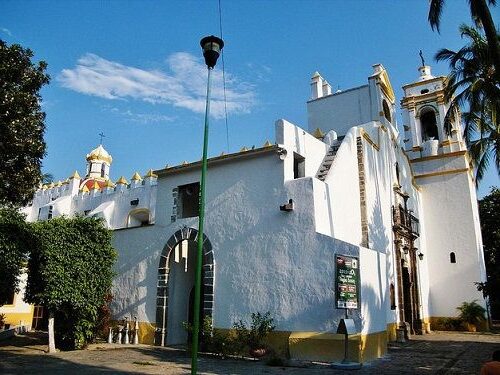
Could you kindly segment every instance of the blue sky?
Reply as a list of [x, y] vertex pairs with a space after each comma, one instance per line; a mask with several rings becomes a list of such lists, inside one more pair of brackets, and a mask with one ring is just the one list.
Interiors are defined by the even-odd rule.
[[[43, 163], [44, 171], [53, 174], [56, 180], [67, 178], [76, 168], [82, 175], [85, 170], [85, 155], [99, 144], [99, 132], [105, 132], [104, 145], [114, 158], [110, 171], [114, 181], [122, 175], [129, 179], [136, 170], [143, 175], [147, 170], [199, 159], [201, 155], [206, 74], [198, 41], [205, 35], [219, 35], [218, 0], [190, 1], [16, 1], [4, 0], [0, 6], [0, 37], [9, 43], [18, 43], [34, 50], [36, 60], [46, 60], [52, 81], [42, 92], [46, 121], [47, 154]], [[224, 114], [220, 60], [215, 70], [209, 155], [214, 155], [274, 140], [274, 122], [281, 117], [307, 129], [306, 103], [310, 95], [309, 79], [316, 69], [329, 81], [333, 89], [345, 89], [365, 84], [373, 63], [382, 63], [387, 69], [398, 100], [402, 97], [401, 85], [417, 79], [418, 51], [422, 50], [435, 75], [447, 75], [447, 65], [433, 62], [433, 55], [442, 47], [458, 50], [463, 44], [457, 29], [460, 23], [471, 23], [465, 0], [447, 1], [440, 34], [432, 31], [427, 22], [428, 2], [424, 0], [380, 1], [259, 1], [221, 0], [222, 11], [228, 118], [227, 132]], [[500, 181], [492, 167], [478, 190], [480, 197]], [[492, 9], [494, 19], [499, 19], [498, 7]]]

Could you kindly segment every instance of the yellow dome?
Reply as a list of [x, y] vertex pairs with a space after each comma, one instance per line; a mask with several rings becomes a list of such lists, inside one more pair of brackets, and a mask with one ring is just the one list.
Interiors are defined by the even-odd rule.
[[86, 159], [87, 161], [96, 160], [107, 162], [109, 164], [111, 164], [112, 160], [112, 158], [110, 154], [104, 149], [102, 145], [99, 145], [96, 149], [92, 150], [87, 156]]

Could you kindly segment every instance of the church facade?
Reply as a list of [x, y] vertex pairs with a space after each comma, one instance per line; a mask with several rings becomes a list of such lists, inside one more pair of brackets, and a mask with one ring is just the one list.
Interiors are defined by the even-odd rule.
[[[307, 104], [309, 128], [305, 129], [284, 120], [276, 121], [276, 143], [210, 158], [208, 163], [201, 305], [203, 315], [211, 318], [215, 329], [228, 329], [238, 319], [247, 319], [252, 312], [270, 312], [276, 323], [276, 331], [269, 340], [274, 347], [293, 358], [312, 360], [334, 360], [343, 358], [343, 335], [335, 333], [346, 309], [336, 309], [336, 256], [354, 257], [359, 268], [359, 294], [357, 308], [349, 309], [348, 314], [354, 321], [356, 332], [351, 338], [351, 358], [362, 362], [381, 356], [386, 352], [387, 341], [410, 334], [426, 334], [439, 318], [456, 316], [456, 307], [465, 301], [485, 302], [473, 283], [486, 280], [473, 171], [462, 137], [459, 118], [446, 127], [443, 121], [448, 108], [443, 95], [444, 77], [432, 77], [429, 66], [421, 66], [418, 80], [404, 87], [402, 132], [398, 130], [395, 118], [397, 102], [384, 66], [375, 65], [366, 85], [336, 93], [318, 72], [311, 79], [312, 96]], [[139, 317], [141, 342], [159, 345], [185, 344], [188, 336], [181, 324], [192, 319], [195, 250], [197, 238], [200, 161], [133, 175], [131, 184], [122, 177], [114, 184], [109, 181], [110, 154], [100, 146], [87, 155], [88, 168], [84, 179], [76, 173], [65, 183], [42, 187], [25, 211], [29, 220], [43, 220], [60, 215], [84, 214], [102, 217], [109, 228], [114, 229], [114, 244], [119, 254], [114, 282], [112, 307], [115, 318]]]

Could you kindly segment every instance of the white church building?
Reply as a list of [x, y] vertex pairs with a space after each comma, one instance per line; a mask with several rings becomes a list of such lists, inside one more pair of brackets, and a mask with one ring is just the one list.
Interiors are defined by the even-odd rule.
[[[377, 64], [365, 85], [333, 93], [329, 84], [318, 72], [312, 76], [312, 98], [307, 102], [308, 126], [303, 128], [281, 119], [276, 122], [276, 143], [209, 158], [204, 238], [202, 305], [204, 315], [212, 318], [214, 329], [229, 329], [236, 320], [249, 318], [252, 312], [270, 312], [277, 324], [269, 342], [277, 349], [295, 359], [330, 360], [343, 358], [343, 335], [335, 333], [345, 310], [336, 308], [335, 268], [337, 255], [353, 256], [359, 261], [359, 308], [348, 310], [357, 330], [350, 338], [350, 358], [364, 362], [386, 353], [387, 341], [396, 339], [397, 333], [422, 334], [429, 332], [438, 318], [457, 316], [456, 307], [465, 301], [485, 302], [473, 283], [486, 279], [473, 171], [462, 136], [459, 120], [446, 129], [443, 121], [448, 108], [443, 95], [444, 77], [433, 77], [429, 66], [421, 66], [418, 80], [403, 87], [403, 123], [399, 130], [396, 121], [396, 98], [384, 66]], [[87, 155], [87, 171], [83, 179], [76, 172], [65, 182], [41, 187], [30, 206], [25, 208], [28, 220], [45, 220], [55, 216], [81, 214], [102, 217], [109, 228], [114, 230], [114, 245], [119, 254], [114, 283], [112, 308], [115, 318], [138, 317], [140, 324], [140, 342], [159, 345], [185, 344], [188, 336], [181, 323], [189, 320], [193, 300], [195, 245], [197, 238], [199, 186], [201, 166], [199, 161], [147, 172], [143, 177], [136, 172], [129, 183], [123, 176], [113, 184], [109, 178], [112, 157], [101, 145]]]

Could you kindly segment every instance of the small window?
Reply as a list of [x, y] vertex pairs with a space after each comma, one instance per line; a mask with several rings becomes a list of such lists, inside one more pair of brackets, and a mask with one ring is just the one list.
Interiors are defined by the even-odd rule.
[[294, 154], [294, 179], [305, 177], [305, 158], [295, 153]]
[[48, 213], [48, 217], [46, 217], [50, 220], [53, 216], [53, 206], [49, 206]]
[[424, 89], [420, 91], [421, 94], [425, 94], [429, 92], [429, 90], [428, 89]]
[[182, 218], [195, 217], [199, 215], [199, 203], [200, 183], [194, 183], [192, 184], [184, 185], [178, 187], [178, 198], [177, 217]]
[[105, 164], [104, 162], [101, 166], [101, 177], [104, 177], [105, 175]]
[[393, 283], [391, 283], [390, 286], [390, 306], [391, 310], [395, 310], [396, 308], [395, 292], [395, 288]]
[[456, 256], [454, 252], [450, 252], [450, 263], [456, 263]]
[[389, 107], [386, 101], [387, 100], [383, 100], [382, 104], [384, 116], [387, 120], [389, 122], [391, 122], [391, 112]]
[[400, 181], [400, 174], [399, 169], [399, 165], [396, 161], [395, 165], [396, 177], [396, 178], [398, 186], [401, 186]]

